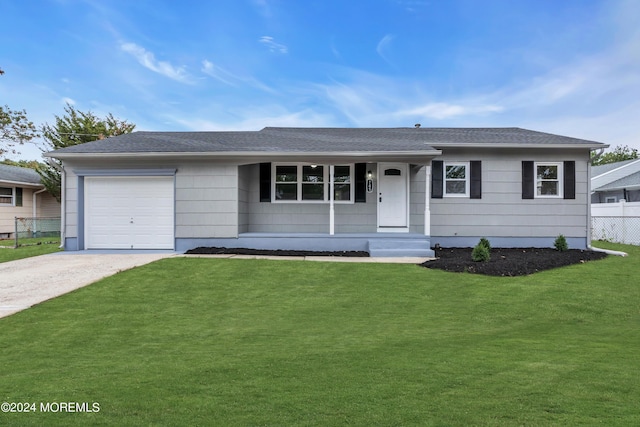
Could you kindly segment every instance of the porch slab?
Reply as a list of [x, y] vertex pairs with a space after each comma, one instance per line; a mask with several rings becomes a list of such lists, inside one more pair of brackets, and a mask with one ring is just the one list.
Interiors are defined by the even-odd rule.
[[262, 250], [290, 250], [313, 251], [367, 251], [374, 257], [433, 257], [433, 252], [430, 248], [429, 236], [416, 233], [345, 233], [331, 235], [327, 233], [265, 233], [251, 232], [249, 233], [242, 233], [236, 238], [182, 239], [176, 239], [176, 251], [183, 252], [198, 247], [244, 248]]
[[229, 259], [243, 259], [248, 260], [255, 259], [278, 260], [301, 261], [324, 262], [362, 263], [382, 263], [405, 264], [421, 264], [427, 261], [435, 259], [427, 257], [367, 257], [313, 256], [300, 257], [290, 256], [247, 255], [238, 255], [228, 254], [218, 255], [196, 254], [184, 254], [183, 257], [194, 258]]

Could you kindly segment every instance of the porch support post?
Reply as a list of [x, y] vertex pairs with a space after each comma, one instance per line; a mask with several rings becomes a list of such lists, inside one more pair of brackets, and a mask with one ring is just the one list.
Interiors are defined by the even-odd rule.
[[333, 164], [329, 166], [329, 206], [330, 210], [329, 227], [329, 234], [334, 236], [335, 222], [334, 197], [334, 166]]
[[430, 215], [430, 196], [431, 174], [431, 165], [427, 165], [425, 168], [426, 180], [425, 185], [425, 202], [424, 207], [425, 205], [424, 218], [424, 234], [429, 237], [431, 232], [430, 230], [431, 226]]

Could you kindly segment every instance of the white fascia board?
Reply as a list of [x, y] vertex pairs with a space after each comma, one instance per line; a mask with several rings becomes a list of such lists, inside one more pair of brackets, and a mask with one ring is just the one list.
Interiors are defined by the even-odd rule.
[[17, 181], [1, 180], [0, 181], [0, 186], [22, 187], [27, 188], [44, 188], [43, 184], [30, 183]]
[[600, 145], [592, 144], [539, 144], [511, 143], [430, 143], [433, 147], [438, 149], [445, 148], [498, 148], [521, 149], [544, 149], [548, 148], [561, 149], [586, 149], [595, 150], [609, 147], [609, 145], [604, 144]]
[[267, 158], [292, 157], [378, 157], [383, 158], [387, 157], [410, 156], [437, 156], [442, 154], [441, 150], [424, 151], [388, 151], [364, 152], [360, 151], [356, 152], [280, 152], [276, 151], [210, 152], [144, 152], [110, 153], [62, 153], [56, 154], [52, 152], [44, 154], [45, 157], [51, 157], [61, 159], [104, 158], [130, 158], [134, 157], [138, 158], [142, 157], [153, 158], [176, 157], [188, 157], [201, 158], [205, 157], [222, 158], [262, 157]]

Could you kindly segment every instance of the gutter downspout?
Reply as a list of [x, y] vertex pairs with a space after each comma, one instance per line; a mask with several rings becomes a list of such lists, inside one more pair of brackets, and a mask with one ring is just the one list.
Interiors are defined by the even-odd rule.
[[37, 199], [36, 195], [42, 193], [46, 191], [46, 187], [42, 189], [33, 193], [32, 213], [32, 217], [35, 218], [37, 217]]

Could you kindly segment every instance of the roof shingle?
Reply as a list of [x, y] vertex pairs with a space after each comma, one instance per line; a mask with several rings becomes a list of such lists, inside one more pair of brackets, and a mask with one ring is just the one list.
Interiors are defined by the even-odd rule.
[[564, 146], [599, 147], [605, 145], [597, 142], [517, 128], [290, 128], [268, 127], [258, 131], [166, 132], [151, 132], [141, 131], [56, 150], [48, 155], [53, 157], [70, 153], [81, 154], [155, 153], [267, 153], [288, 152], [311, 153], [383, 152], [431, 152], [441, 147], [475, 145], [520, 146], [547, 146], [560, 145]]

